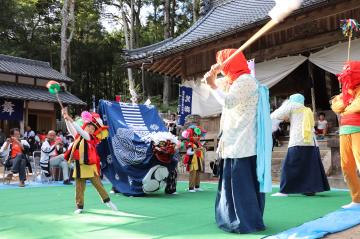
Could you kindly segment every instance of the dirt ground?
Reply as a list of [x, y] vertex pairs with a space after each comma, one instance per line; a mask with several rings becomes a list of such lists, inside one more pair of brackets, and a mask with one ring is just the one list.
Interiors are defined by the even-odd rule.
[[360, 239], [360, 225], [355, 227], [354, 227], [350, 229], [339, 233], [331, 234], [323, 238], [330, 239]]

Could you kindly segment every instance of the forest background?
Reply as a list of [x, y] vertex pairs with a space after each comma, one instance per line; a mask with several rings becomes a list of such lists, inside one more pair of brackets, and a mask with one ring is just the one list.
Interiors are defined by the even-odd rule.
[[[122, 66], [124, 62], [122, 55], [124, 49], [138, 48], [158, 42], [170, 37], [175, 37], [184, 32], [198, 19], [200, 0], [59, 0], [0, 0], [0, 54], [4, 54], [49, 62], [51, 66], [72, 78], [74, 82], [70, 87], [70, 91], [90, 106], [93, 100], [93, 95], [97, 99], [115, 100], [115, 95], [121, 95], [122, 101], [130, 101], [129, 82], [143, 101], [148, 98], [163, 112], [176, 112], [179, 84], [181, 79], [173, 79], [146, 72], [144, 86], [141, 79], [142, 75], [139, 69], [128, 70]], [[67, 47], [62, 46], [62, 40], [69, 40]], [[73, 5], [73, 16], [71, 16], [71, 5]], [[64, 26], [64, 19], [68, 20], [70, 19]], [[63, 50], [65, 57], [60, 57]]]

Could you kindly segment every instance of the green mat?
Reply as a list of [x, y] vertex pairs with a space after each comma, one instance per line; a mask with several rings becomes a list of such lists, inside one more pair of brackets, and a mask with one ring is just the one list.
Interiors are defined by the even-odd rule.
[[[80, 215], [74, 215], [74, 187], [50, 187], [28, 188], [4, 189], [0, 190], [0, 239], [24, 238], [28, 239], [35, 238], [94, 238], [98, 239], [123, 238], [204, 238], [208, 239], [213, 238], [260, 238], [280, 232], [317, 218], [337, 209], [342, 205], [349, 202], [350, 198], [347, 192], [334, 191], [320, 194], [314, 197], [292, 196], [287, 198], [267, 196], [265, 212], [265, 222], [267, 230], [256, 234], [242, 235], [227, 233], [217, 228], [214, 219], [214, 204], [217, 184], [203, 183], [204, 192], [192, 193], [185, 192], [186, 183], [179, 183], [178, 189], [179, 195], [167, 195], [160, 193], [141, 198], [120, 196], [112, 196], [112, 200], [119, 208], [120, 212], [113, 212], [104, 205], [100, 203], [98, 195], [92, 186], [88, 185], [85, 198], [85, 213]], [[105, 185], [110, 190], [110, 184]]]

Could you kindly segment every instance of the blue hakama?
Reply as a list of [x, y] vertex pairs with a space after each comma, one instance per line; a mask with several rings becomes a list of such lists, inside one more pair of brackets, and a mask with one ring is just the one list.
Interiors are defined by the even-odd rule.
[[263, 222], [263, 215], [265, 204], [265, 194], [259, 192], [259, 182], [257, 181], [256, 168], [256, 156], [252, 156], [250, 157], [235, 159], [225, 159], [221, 161], [220, 168], [220, 177], [215, 205], [215, 216], [218, 227], [225, 231], [237, 233], [249, 233], [264, 230], [265, 226]]
[[281, 175], [280, 192], [286, 194], [309, 193], [314, 193], [326, 191], [330, 190], [329, 184], [327, 179], [321, 159], [319, 148], [315, 146], [295, 146], [289, 148], [285, 159], [283, 162]]

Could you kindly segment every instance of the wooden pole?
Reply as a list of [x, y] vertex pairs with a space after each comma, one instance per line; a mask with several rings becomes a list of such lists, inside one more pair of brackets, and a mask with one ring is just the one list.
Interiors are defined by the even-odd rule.
[[265, 25], [256, 33], [248, 40], [235, 52], [228, 58], [224, 61], [222, 65], [224, 65], [227, 63], [237, 55], [249, 46], [259, 38], [274, 27], [278, 22], [271, 20]]
[[[266, 24], [257, 32], [249, 39], [238, 49], [229, 57], [221, 64], [224, 65], [234, 58], [236, 55], [243, 51], [254, 42], [271, 29], [278, 24], [278, 22], [274, 20], [271, 20]], [[204, 77], [201, 82], [207, 84], [207, 83]]]
[[316, 105], [315, 88], [315, 84], [313, 74], [313, 69], [310, 61], [308, 61], [308, 75], [310, 79], [312, 84], [311, 91], [311, 96], [312, 108], [314, 115], [314, 119], [316, 119], [316, 114], [317, 116], [316, 109]]

